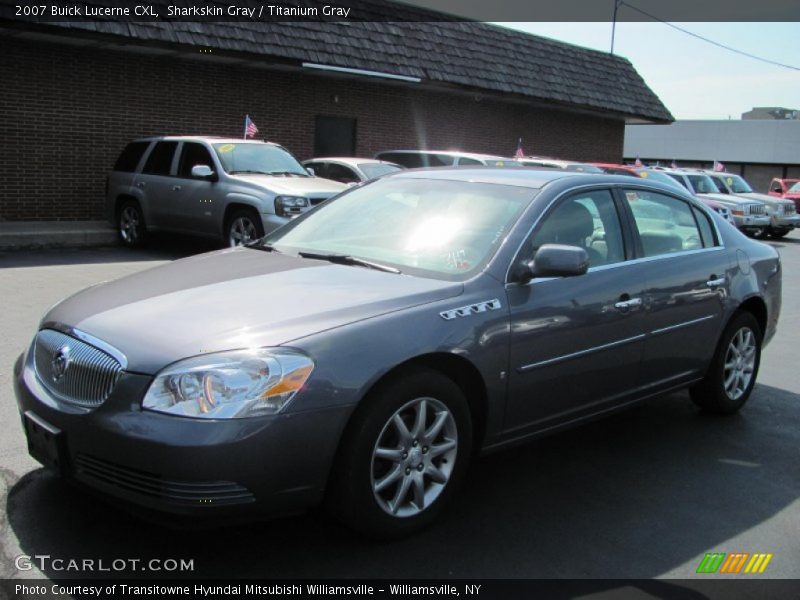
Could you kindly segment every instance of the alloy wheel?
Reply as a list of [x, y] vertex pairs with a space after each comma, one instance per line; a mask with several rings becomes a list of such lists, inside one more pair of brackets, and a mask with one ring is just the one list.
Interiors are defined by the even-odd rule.
[[444, 489], [448, 482], [455, 466], [458, 447], [458, 434], [455, 420], [451, 412], [443, 402], [431, 397], [423, 397], [411, 400], [394, 413], [385, 424], [374, 446], [371, 464], [371, 481], [374, 498], [383, 511], [394, 517], [412, 517], [422, 512], [434, 502]]
[[241, 216], [234, 219], [231, 223], [229, 230], [229, 245], [233, 247], [246, 244], [258, 238], [257, 228], [254, 222], [249, 217]]
[[132, 206], [127, 206], [122, 211], [120, 217], [120, 234], [125, 243], [131, 245], [135, 245], [140, 236], [140, 216], [138, 210]]
[[744, 394], [751, 382], [755, 368], [756, 354], [756, 340], [754, 332], [749, 327], [743, 327], [736, 332], [730, 342], [726, 354], [723, 369], [723, 383], [726, 394], [732, 400], [737, 400]]

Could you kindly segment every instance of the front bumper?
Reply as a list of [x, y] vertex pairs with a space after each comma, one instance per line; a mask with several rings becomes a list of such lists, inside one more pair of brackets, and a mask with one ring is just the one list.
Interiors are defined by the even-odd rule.
[[58, 428], [61, 451], [58, 469], [64, 477], [126, 504], [173, 515], [257, 517], [297, 512], [320, 502], [340, 436], [350, 412], [348, 406], [247, 419], [205, 420], [177, 417], [141, 409], [140, 402], [152, 377], [124, 372], [107, 400], [99, 408], [87, 410], [60, 403], [51, 396], [38, 380], [30, 360], [20, 357], [14, 370], [14, 383], [18, 406], [24, 422], [32, 418]]
[[737, 228], [743, 230], [751, 230], [762, 229], [771, 225], [770, 217], [765, 215], [747, 215], [743, 216], [739, 215], [733, 215], [734, 223]]
[[792, 229], [800, 226], [800, 215], [794, 214], [790, 215], [773, 215], [771, 218], [771, 227], [782, 229]]

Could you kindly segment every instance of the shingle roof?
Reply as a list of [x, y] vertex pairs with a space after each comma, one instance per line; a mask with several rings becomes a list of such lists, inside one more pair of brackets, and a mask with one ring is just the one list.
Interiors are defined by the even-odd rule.
[[[326, 65], [375, 71], [421, 78], [425, 82], [457, 85], [483, 91], [516, 94], [538, 101], [614, 114], [630, 120], [671, 122], [673, 117], [627, 59], [601, 52], [484, 23], [443, 20], [439, 22], [387, 22], [375, 21], [323, 22], [185, 22], [91, 22], [53, 23], [49, 25], [131, 38], [144, 43], [174, 43]], [[438, 18], [449, 18], [432, 12]]]

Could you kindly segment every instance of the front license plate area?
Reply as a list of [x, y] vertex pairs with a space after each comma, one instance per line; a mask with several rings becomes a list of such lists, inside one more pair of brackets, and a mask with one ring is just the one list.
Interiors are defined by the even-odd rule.
[[28, 444], [28, 450], [30, 455], [49, 469], [62, 473], [66, 471], [64, 444], [64, 433], [59, 429], [45, 421], [30, 411], [27, 411], [23, 416], [24, 426]]

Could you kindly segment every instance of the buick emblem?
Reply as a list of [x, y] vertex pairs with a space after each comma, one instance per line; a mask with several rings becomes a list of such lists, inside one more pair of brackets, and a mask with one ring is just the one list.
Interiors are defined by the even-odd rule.
[[63, 378], [68, 368], [71, 361], [70, 354], [70, 349], [68, 345], [63, 345], [55, 352], [51, 364], [51, 375], [53, 382], [58, 383]]

